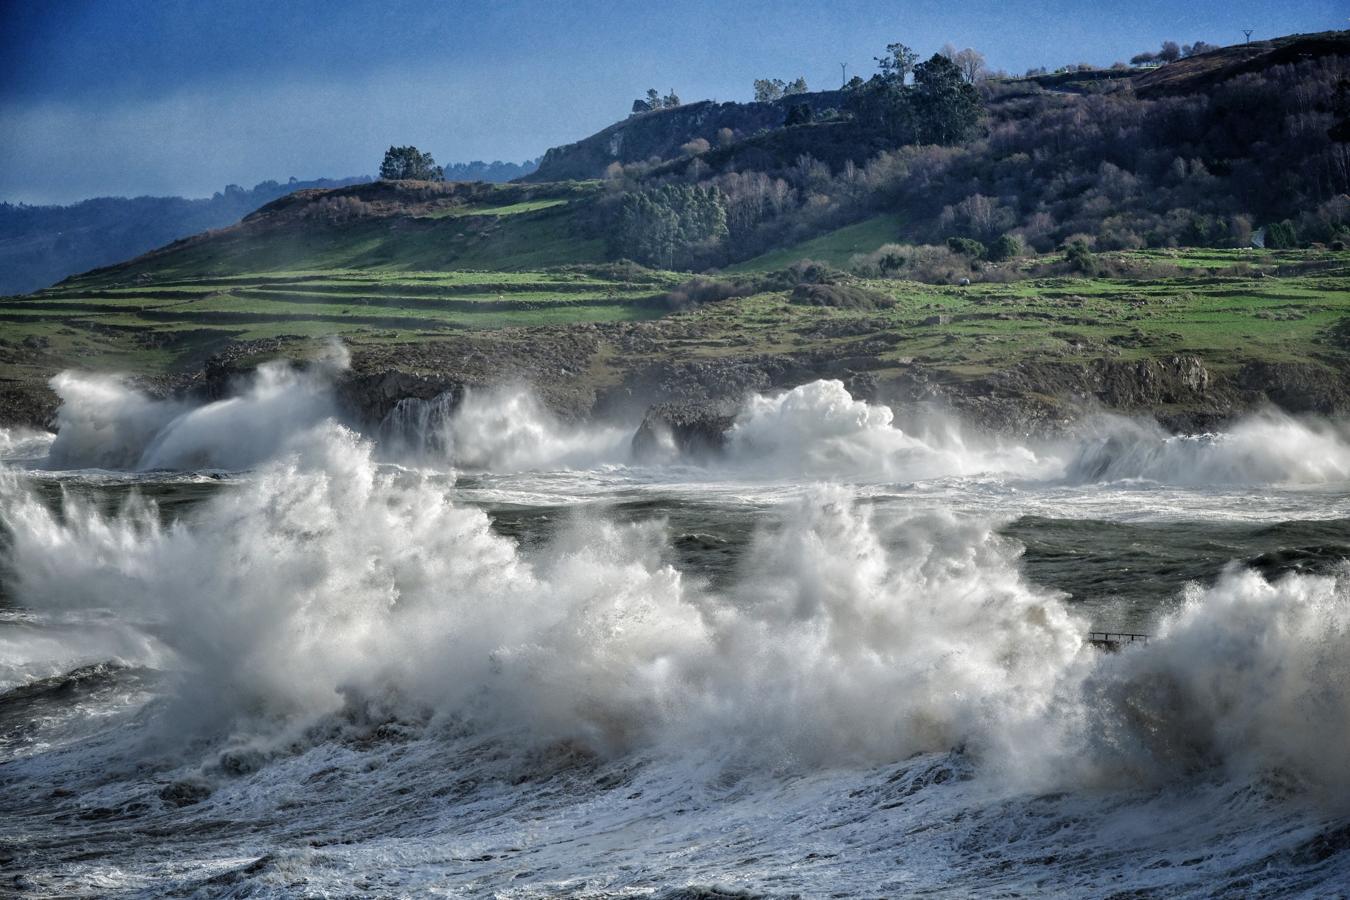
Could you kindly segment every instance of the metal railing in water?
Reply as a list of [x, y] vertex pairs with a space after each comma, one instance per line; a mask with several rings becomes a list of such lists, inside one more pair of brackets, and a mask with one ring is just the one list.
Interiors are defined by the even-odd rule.
[[1146, 634], [1123, 632], [1093, 631], [1089, 633], [1087, 640], [1089, 644], [1096, 646], [1114, 650], [1125, 644], [1141, 643], [1146, 644], [1150, 636]]

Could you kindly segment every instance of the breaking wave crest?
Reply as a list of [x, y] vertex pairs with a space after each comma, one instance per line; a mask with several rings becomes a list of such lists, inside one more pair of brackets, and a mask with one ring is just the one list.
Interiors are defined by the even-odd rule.
[[[781, 393], [748, 395], [728, 432], [725, 455], [701, 463], [711, 475], [760, 480], [812, 479], [869, 482], [904, 482], [973, 477], [1041, 483], [1309, 487], [1350, 482], [1350, 434], [1342, 424], [1270, 411], [1246, 418], [1222, 433], [1171, 436], [1154, 423], [1107, 415], [1086, 423], [1076, 436], [1055, 441], [1013, 441], [966, 427], [955, 417], [934, 413], [899, 421], [888, 406], [853, 399], [840, 381], [815, 381]], [[47, 465], [58, 468], [98, 468], [128, 470], [246, 469], [274, 458], [313, 427], [337, 416], [331, 377], [345, 362], [340, 357], [301, 369], [281, 362], [264, 365], [232, 397], [204, 404], [152, 398], [116, 378], [63, 373], [51, 382], [62, 398], [55, 439], [19, 431], [0, 434], [0, 457], [40, 456], [48, 442]], [[397, 404], [375, 433], [383, 460], [496, 473], [598, 468], [631, 464], [631, 425], [563, 422], [526, 388], [466, 389], [431, 400], [406, 399]]]
[[1058, 668], [1079, 653], [1078, 625], [1052, 597], [1028, 587], [1016, 573], [1015, 552], [985, 526], [931, 514], [884, 532], [838, 488], [815, 495], [754, 547], [748, 576], [726, 594], [689, 581], [667, 561], [664, 534], [658, 525], [625, 526], [583, 518], [533, 556], [492, 531], [484, 512], [452, 503], [444, 481], [375, 468], [370, 446], [339, 426], [323, 426], [294, 454], [220, 497], [191, 523], [162, 526], [151, 504], [140, 503], [107, 517], [71, 498], [60, 516], [22, 493], [4, 498], [17, 591], [27, 606], [47, 610], [105, 608], [146, 625], [178, 659], [183, 679], [183, 714], [208, 709], [210, 721], [253, 716], [306, 719], [334, 712], [355, 697], [390, 698], [496, 728], [585, 740], [607, 748], [673, 740], [706, 741], [710, 735], [810, 759], [877, 758], [949, 745], [974, 736], [981, 717], [1018, 718], [1034, 712]]
[[1217, 485], [1315, 485], [1350, 481], [1350, 437], [1343, 428], [1318, 419], [1298, 419], [1277, 411], [1269, 411], [1243, 419], [1226, 432], [1195, 435], [1169, 435], [1156, 425], [1112, 416], [1097, 422], [1096, 433], [1081, 438], [1066, 472], [1070, 481], [1091, 482], [1142, 481], [1188, 486]]
[[1055, 461], [1037, 454], [1033, 449], [992, 438], [975, 437], [954, 418], [934, 416], [901, 429], [890, 407], [854, 399], [839, 380], [819, 380], [775, 395], [751, 395], [736, 420], [728, 437], [731, 461], [782, 477], [847, 478], [908, 481], [954, 476], [985, 475], [1033, 476], [1051, 471]]
[[1350, 739], [1350, 572], [1275, 580], [1235, 568], [1209, 588], [1193, 588], [1146, 648], [1112, 656], [1083, 646], [1085, 626], [1057, 596], [1027, 582], [1018, 565], [1018, 549], [984, 522], [927, 512], [881, 522], [841, 487], [817, 488], [756, 537], [737, 579], [718, 590], [674, 567], [661, 523], [626, 525], [582, 515], [544, 547], [527, 550], [493, 531], [485, 512], [456, 504], [443, 477], [378, 469], [369, 443], [331, 423], [312, 430], [283, 457], [215, 498], [193, 519], [166, 525], [146, 501], [107, 515], [71, 497], [54, 513], [11, 477], [3, 482], [4, 523], [12, 538], [5, 557], [23, 606], [46, 612], [106, 610], [136, 627], [178, 679], [171, 731], [227, 727], [256, 741], [355, 707], [391, 715], [426, 713], [480, 733], [510, 733], [531, 741], [576, 740], [602, 753], [708, 747], [775, 766], [879, 763], [962, 745], [1010, 783], [1136, 783], [1202, 771], [1281, 772], [1298, 782], [1347, 792], [1339, 751]]
[[291, 438], [335, 413], [330, 385], [333, 371], [347, 366], [344, 351], [302, 370], [282, 361], [261, 365], [239, 395], [199, 405], [180, 400], [152, 398], [116, 377], [63, 372], [52, 379], [52, 387], [63, 400], [57, 414], [57, 433], [49, 451], [49, 463], [62, 468], [97, 468], [142, 471], [158, 469], [245, 469], [275, 457]]
[[497, 472], [515, 472], [562, 467], [590, 467], [628, 462], [631, 430], [601, 423], [575, 425], [562, 422], [526, 388], [513, 387], [484, 390], [467, 389], [461, 399], [450, 393], [428, 400], [410, 398], [400, 401], [381, 424], [378, 431], [384, 455], [397, 459]]

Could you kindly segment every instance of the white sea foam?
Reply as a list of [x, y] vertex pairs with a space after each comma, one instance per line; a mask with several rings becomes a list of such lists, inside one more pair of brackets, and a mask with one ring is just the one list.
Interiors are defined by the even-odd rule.
[[1169, 435], [1155, 424], [1115, 417], [1104, 417], [1069, 450], [1068, 479], [1083, 482], [1140, 481], [1189, 486], [1220, 485], [1276, 485], [1303, 486], [1350, 482], [1350, 437], [1342, 426], [1314, 418], [1298, 419], [1275, 410], [1242, 419], [1226, 432], [1192, 435]]
[[369, 446], [335, 426], [325, 426], [290, 458], [258, 472], [253, 481], [214, 500], [193, 524], [162, 528], [150, 505], [136, 504], [111, 519], [73, 500], [59, 517], [31, 498], [6, 496], [6, 519], [15, 535], [11, 556], [22, 602], [37, 609], [106, 608], [123, 618], [146, 622], [187, 666], [192, 710], [211, 709], [211, 720], [263, 709], [282, 717], [330, 714], [354, 691], [373, 697], [394, 693], [452, 714], [486, 718], [500, 726], [612, 745], [673, 739], [704, 740], [711, 734], [808, 758], [882, 758], [980, 737], [979, 719], [1015, 719], [1033, 713], [1057, 672], [1079, 652], [1078, 626], [1057, 602], [1019, 580], [1014, 553], [986, 527], [929, 514], [884, 537], [838, 490], [810, 496], [779, 532], [760, 541], [743, 584], [727, 595], [707, 591], [664, 562], [660, 529], [583, 520], [534, 558], [492, 533], [483, 512], [451, 504], [445, 484], [374, 469]]
[[99, 468], [143, 471], [153, 469], [244, 469], [273, 458], [292, 437], [335, 413], [330, 386], [332, 373], [347, 366], [346, 352], [336, 345], [326, 356], [303, 370], [281, 361], [261, 365], [237, 395], [204, 404], [150, 397], [116, 377], [63, 372], [51, 380], [52, 387], [63, 400], [57, 414], [57, 435], [50, 448], [49, 463], [58, 468]]
[[410, 398], [400, 401], [381, 424], [379, 435], [387, 457], [424, 463], [451, 465], [462, 469], [512, 473], [549, 468], [585, 468], [628, 462], [631, 429], [600, 423], [582, 425], [565, 423], [546, 408], [528, 388], [516, 386], [483, 390], [467, 389], [461, 399], [450, 394], [427, 400]]
[[[20, 475], [0, 469], [0, 514], [7, 599], [23, 610], [0, 625], [0, 690], [103, 658], [162, 670], [164, 699], [118, 727], [69, 729], [67, 745], [8, 761], [0, 822], [33, 839], [18, 864], [33, 895], [136, 892], [151, 884], [181, 893], [286, 894], [296, 882], [337, 895], [367, 881], [399, 894], [431, 893], [452, 877], [480, 893], [619, 895], [727, 883], [758, 891], [1102, 893], [1127, 887], [1169, 894], [1325, 892], [1348, 872], [1340, 845], [1350, 790], [1341, 750], [1350, 743], [1350, 570], [1267, 578], [1237, 567], [1186, 591], [1146, 645], [1109, 655], [1083, 646], [1084, 623], [1063, 599], [1026, 579], [1016, 545], [996, 533], [1006, 498], [1027, 490], [1058, 497], [1104, 477], [1118, 493], [1135, 479], [1315, 484], [1338, 477], [1336, 432], [1327, 425], [1286, 419], [1240, 438], [1241, 454], [1212, 441], [1155, 453], [1160, 434], [1117, 425], [1106, 471], [1091, 464], [1104, 432], [1090, 437], [1066, 488], [1064, 474], [1079, 446], [1031, 450], [904, 422], [826, 382], [747, 404], [724, 462], [668, 476], [884, 481], [1000, 473], [967, 492], [966, 512], [905, 506], [901, 490], [877, 512], [850, 486], [797, 485], [769, 509], [734, 571], [715, 582], [677, 568], [665, 525], [581, 512], [543, 544], [500, 537], [482, 511], [459, 503], [452, 473], [376, 465], [382, 450], [323, 416], [326, 388], [280, 368], [225, 406], [167, 409], [124, 389], [79, 382], [69, 396], [67, 452], [113, 465], [257, 465], [173, 522], [142, 499], [110, 511], [70, 491], [55, 508]], [[520, 395], [481, 395], [441, 417], [449, 439], [417, 451], [441, 463], [503, 471], [613, 461], [622, 442], [560, 424]], [[186, 784], [212, 794], [181, 808], [163, 797]], [[1277, 436], [1297, 442], [1297, 452], [1264, 446]], [[16, 707], [0, 705], [8, 738]]]
[[1322, 784], [1337, 774], [1325, 751], [1350, 734], [1347, 576], [1290, 576], [1272, 585], [1253, 573], [1232, 573], [1207, 591], [1197, 590], [1148, 650], [1105, 662], [1081, 643], [1085, 624], [1019, 573], [1016, 551], [985, 522], [929, 511], [880, 526], [839, 487], [814, 490], [754, 542], [735, 584], [717, 592], [670, 566], [661, 529], [581, 517], [548, 547], [529, 554], [493, 532], [483, 512], [452, 503], [447, 480], [376, 469], [371, 446], [337, 425], [324, 425], [249, 482], [219, 495], [192, 522], [163, 527], [150, 504], [136, 503], [110, 517], [72, 498], [58, 516], [8, 478], [2, 508], [13, 538], [8, 557], [22, 604], [40, 610], [108, 610], [121, 620], [141, 623], [182, 661], [184, 706], [217, 724], [244, 716], [309, 722], [359, 698], [383, 698], [543, 739], [572, 738], [603, 748], [720, 742], [776, 760], [883, 761], [965, 743], [1006, 775], [1042, 780], [1073, 769], [1092, 777], [1171, 773], [1187, 744], [1169, 733], [1205, 736], [1195, 759], [1248, 766], [1253, 757]]
[[729, 457], [733, 464], [778, 477], [830, 478], [909, 481], [955, 476], [990, 475], [1033, 477], [1052, 471], [1056, 461], [1037, 453], [1032, 448], [987, 437], [978, 437], [949, 417], [934, 416], [899, 427], [891, 408], [854, 399], [837, 379], [812, 382], [782, 393], [750, 396], [729, 433]]

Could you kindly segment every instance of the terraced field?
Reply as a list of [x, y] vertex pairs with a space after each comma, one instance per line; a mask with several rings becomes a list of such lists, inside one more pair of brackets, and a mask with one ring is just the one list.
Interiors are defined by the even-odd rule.
[[647, 318], [654, 314], [652, 300], [677, 278], [654, 272], [637, 280], [617, 281], [579, 271], [492, 273], [450, 272], [363, 272], [338, 270], [325, 272], [284, 272], [168, 280], [133, 286], [96, 286], [77, 282], [24, 297], [0, 300], [0, 320], [19, 325], [81, 328], [134, 327], [159, 330], [225, 328], [235, 337], [250, 339], [284, 333], [330, 333], [377, 328], [402, 332], [512, 325], [535, 325], [561, 321], [610, 321]]
[[856, 342], [854, 335], [874, 332], [885, 337], [867, 350], [898, 368], [919, 362], [965, 376], [985, 374], [1023, 362], [1081, 362], [1104, 357], [1125, 360], [1182, 353], [1200, 356], [1216, 372], [1232, 369], [1247, 361], [1320, 362], [1345, 353], [1350, 321], [1350, 256], [1317, 259], [1296, 250], [1265, 261], [1273, 265], [1268, 274], [1234, 272], [1225, 251], [1200, 251], [1200, 263], [1177, 266], [1182, 275], [1147, 279], [1059, 277], [957, 287], [889, 280], [867, 281], [866, 286], [895, 300], [892, 309], [853, 310], [795, 306], [781, 294], [766, 294], [727, 304], [713, 304], [689, 315], [725, 341], [707, 343], [704, 354], [823, 350]]

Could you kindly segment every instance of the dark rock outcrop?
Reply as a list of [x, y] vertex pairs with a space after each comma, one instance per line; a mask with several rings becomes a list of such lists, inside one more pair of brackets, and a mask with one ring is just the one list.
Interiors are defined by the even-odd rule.
[[683, 458], [700, 459], [719, 453], [725, 448], [728, 432], [735, 420], [736, 404], [728, 401], [699, 403], [691, 402], [677, 402], [656, 404], [648, 410], [632, 440], [632, 451], [635, 458], [641, 460], [657, 458], [664, 453], [667, 447], [673, 447]]
[[449, 395], [457, 400], [462, 397], [466, 385], [453, 377], [417, 375], [391, 369], [369, 372], [346, 372], [338, 379], [335, 389], [338, 405], [343, 414], [352, 421], [366, 427], [377, 427], [400, 402], [407, 399], [430, 400]]
[[1236, 380], [1238, 387], [1292, 413], [1312, 413], [1328, 415], [1350, 411], [1350, 387], [1344, 374], [1330, 368], [1312, 364], [1262, 362], [1249, 362], [1239, 370]]

